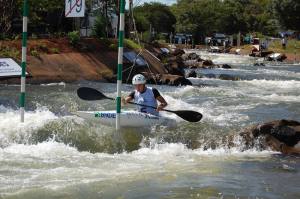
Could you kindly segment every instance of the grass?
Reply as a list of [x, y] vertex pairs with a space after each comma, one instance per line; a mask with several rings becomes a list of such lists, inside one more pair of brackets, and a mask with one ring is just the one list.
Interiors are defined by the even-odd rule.
[[50, 52], [54, 54], [59, 54], [60, 53], [60, 49], [58, 48], [52, 48], [51, 47]]
[[299, 40], [291, 39], [293, 40], [288, 40], [287, 44], [286, 49], [283, 49], [281, 44], [281, 40], [276, 40], [270, 43], [269, 48], [269, 50], [280, 53], [295, 53], [299, 54], [300, 52], [300, 42]]
[[0, 45], [0, 57], [7, 58], [12, 58], [16, 60], [20, 60], [20, 51], [15, 48], [5, 47], [3, 49]]
[[124, 39], [124, 46], [128, 47], [126, 48], [134, 49], [138, 49], [142, 48], [142, 47], [133, 41], [129, 39]]
[[34, 49], [30, 50], [30, 55], [35, 57], [39, 57], [39, 53], [38, 50]]

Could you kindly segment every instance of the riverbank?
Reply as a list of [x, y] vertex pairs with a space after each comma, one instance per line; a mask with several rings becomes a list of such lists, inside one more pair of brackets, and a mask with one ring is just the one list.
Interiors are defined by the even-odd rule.
[[[300, 41], [298, 40], [292, 39], [294, 40], [289, 40], [287, 45], [285, 49], [281, 46], [281, 42], [280, 39], [276, 39], [278, 40], [275, 40], [269, 44], [268, 49], [267, 49], [263, 51], [268, 51], [270, 52], [283, 54], [287, 57], [286, 58], [283, 63], [300, 63]], [[227, 53], [233, 54], [237, 54], [237, 50], [238, 50], [238, 54], [243, 55], [250, 55], [252, 51], [254, 45], [248, 44], [245, 45], [242, 45], [238, 48], [234, 46], [235, 47], [229, 48], [227, 49]], [[198, 49], [205, 50], [209, 50], [209, 46], [201, 45], [197, 45], [196, 48]], [[184, 46], [186, 45], [178, 45], [182, 48], [186, 47]], [[223, 47], [220, 47], [221, 50], [223, 50]], [[189, 48], [191, 47], [190, 45]]]
[[[52, 39], [36, 39], [28, 41], [27, 58], [27, 72], [29, 73], [27, 83], [36, 84], [58, 82], [72, 82], [84, 80], [110, 82], [116, 82], [118, 52], [117, 51], [117, 40], [111, 39], [102, 39], [88, 38], [82, 39], [76, 46], [72, 46], [66, 38], [54, 38]], [[124, 40], [124, 54], [129, 52], [129, 57], [123, 57], [123, 80], [127, 82], [135, 73], [145, 73], [149, 78], [151, 82], [162, 84], [170, 84], [174, 85], [183, 84], [192, 84], [185, 79], [182, 71], [175, 71], [171, 65], [163, 62], [158, 57], [161, 52], [157, 54], [154, 47], [150, 46], [146, 48], [142, 48], [130, 40]], [[0, 57], [11, 57], [20, 64], [21, 50], [21, 40], [15, 40], [13, 41], [0, 41]], [[9, 84], [19, 83], [19, 78], [1, 78], [0, 83]], [[140, 58], [145, 60], [146, 64], [140, 64], [139, 60], [134, 63], [139, 53]]]
[[[53, 38], [51, 39], [30, 39], [28, 42], [27, 57], [27, 68], [28, 76], [27, 83], [34, 84], [61, 82], [73, 82], [85, 80], [91, 81], [116, 82], [117, 64], [117, 40], [111, 39], [102, 39], [88, 38], [82, 39], [76, 46], [72, 46], [69, 42], [67, 38]], [[167, 44], [160, 44], [146, 45], [145, 48], [142, 48], [130, 40], [125, 40], [125, 46], [124, 51], [133, 53], [134, 56], [140, 55], [149, 64], [146, 66], [137, 66], [130, 60], [124, 59], [123, 70], [123, 78], [126, 83], [135, 73], [143, 73], [149, 78], [151, 83], [178, 85], [189, 85], [192, 83], [184, 78], [184, 73], [185, 63], [181, 56], [183, 51], [178, 50], [168, 55], [164, 54], [159, 47], [167, 47]], [[11, 57], [20, 64], [21, 52], [21, 40], [13, 40], [11, 41], [0, 41], [0, 57]], [[300, 49], [297, 48], [298, 43], [294, 45], [295, 49], [292, 48], [292, 41], [286, 49], [281, 49], [277, 43], [272, 43], [275, 45], [270, 45], [270, 51], [283, 53], [287, 56], [286, 63], [291, 63], [300, 62]], [[0, 83], [7, 84], [15, 84], [19, 83], [19, 78], [1, 78]], [[240, 48], [239, 54], [244, 55], [248, 55], [251, 53], [252, 45], [245, 45]], [[236, 54], [236, 48], [231, 48], [228, 52], [232, 54]], [[207, 49], [207, 46], [195, 46], [199, 49]], [[209, 59], [209, 67], [215, 65]], [[186, 47], [182, 45], [175, 46], [179, 49]]]

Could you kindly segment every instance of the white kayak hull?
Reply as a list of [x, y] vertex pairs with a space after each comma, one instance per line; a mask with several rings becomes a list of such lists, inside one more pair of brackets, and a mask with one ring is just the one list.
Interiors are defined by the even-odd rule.
[[[139, 111], [123, 111], [121, 112], [120, 121], [120, 126], [125, 127], [148, 127], [152, 126], [159, 125], [170, 127], [176, 127], [176, 120], [173, 119], [168, 117], [162, 116], [155, 116], [150, 114], [138, 112]], [[101, 124], [114, 127], [116, 124], [116, 111], [78, 111], [74, 113], [74, 114], [82, 118], [99, 122]]]

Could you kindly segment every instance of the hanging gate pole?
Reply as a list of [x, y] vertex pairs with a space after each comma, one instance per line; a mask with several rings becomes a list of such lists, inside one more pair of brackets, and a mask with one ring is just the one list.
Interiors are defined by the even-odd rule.
[[23, 124], [24, 120], [25, 104], [25, 92], [26, 74], [26, 62], [27, 44], [27, 30], [29, 6], [28, 5], [28, 0], [24, 0], [23, 9], [23, 24], [22, 43], [22, 65], [21, 63], [22, 68], [21, 79], [21, 86], [20, 103], [20, 107], [21, 121]]
[[120, 4], [119, 25], [118, 47], [118, 63], [117, 82], [117, 97], [116, 104], [117, 102], [116, 109], [116, 129], [117, 131], [120, 130], [120, 122], [121, 104], [121, 95], [122, 77], [123, 58], [123, 48], [124, 30], [124, 22], [125, 17], [124, 13], [125, 7], [125, 0], [119, 0]]

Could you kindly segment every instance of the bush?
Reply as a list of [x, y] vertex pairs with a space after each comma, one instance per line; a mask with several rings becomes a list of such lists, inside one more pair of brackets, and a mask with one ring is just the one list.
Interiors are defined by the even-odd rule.
[[14, 48], [4, 47], [5, 48], [0, 48], [0, 57], [10, 57], [15, 59], [18, 60], [20, 59], [20, 51], [18, 49]]
[[127, 48], [135, 49], [139, 49], [142, 47], [133, 41], [128, 39], [124, 39], [124, 46], [128, 47]]
[[30, 51], [30, 55], [35, 57], [39, 57], [39, 52], [35, 49], [34, 49]]
[[50, 52], [54, 54], [59, 54], [60, 53], [60, 49], [56, 48], [52, 48], [51, 47]]
[[104, 18], [101, 14], [99, 17], [98, 15], [95, 21], [95, 24], [93, 28], [93, 35], [98, 38], [101, 38], [106, 37], [106, 28], [107, 22], [106, 24], [105, 16]]
[[118, 46], [115, 44], [113, 43], [109, 45], [109, 49], [114, 51], [118, 50]]
[[0, 33], [0, 40], [4, 40], [5, 38], [5, 37], [4, 33]]
[[78, 31], [71, 31], [73, 32], [69, 32], [67, 36], [68, 36], [69, 41], [72, 46], [74, 46], [78, 45], [78, 44], [80, 40], [80, 36]]
[[103, 45], [107, 47], [109, 47], [112, 43], [113, 42], [109, 39], [105, 38], [99, 38], [99, 42]]
[[146, 31], [142, 33], [142, 41], [149, 42], [150, 42], [154, 39], [150, 37], [151, 35], [149, 31]]
[[46, 52], [48, 52], [48, 48], [46, 44], [42, 43], [39, 43], [41, 44], [37, 44], [39, 45], [37, 46], [40, 51], [48, 53]]

